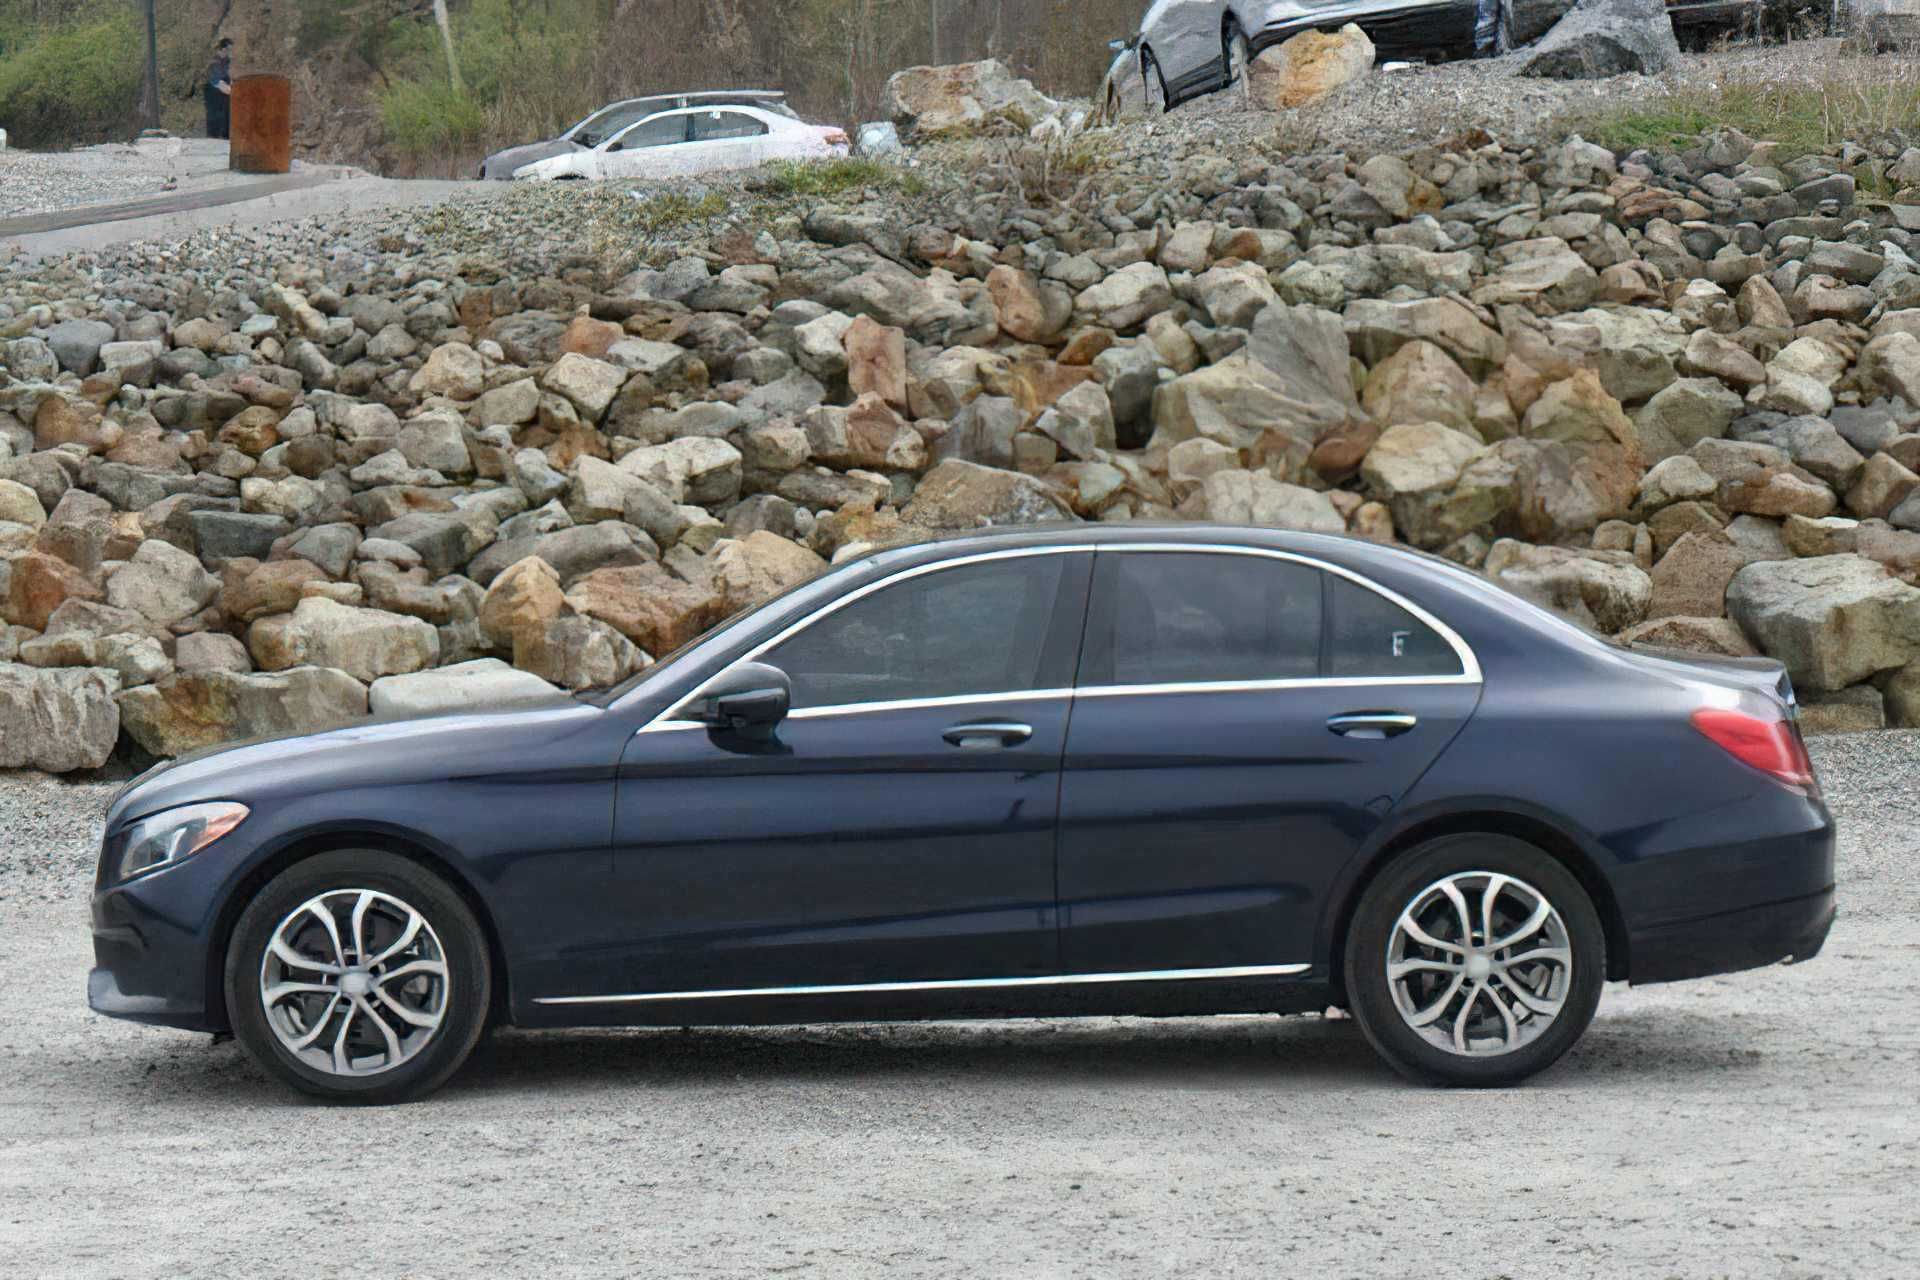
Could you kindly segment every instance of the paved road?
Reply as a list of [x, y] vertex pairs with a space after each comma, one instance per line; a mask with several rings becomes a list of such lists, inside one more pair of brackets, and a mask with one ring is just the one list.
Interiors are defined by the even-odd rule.
[[1920, 1252], [1920, 1021], [1913, 1012], [1920, 983], [1920, 737], [1880, 734], [1816, 748], [1843, 827], [1843, 917], [1826, 953], [1812, 964], [1671, 987], [1609, 990], [1591, 1034], [1563, 1063], [1524, 1089], [1481, 1093], [1420, 1091], [1380, 1067], [1349, 1023], [1258, 1018], [499, 1036], [445, 1093], [407, 1109], [333, 1109], [291, 1100], [250, 1067], [233, 1046], [94, 1019], [82, 1003], [90, 824], [111, 788], [0, 777], [0, 1272], [13, 1276], [766, 1276], [952, 1276], [1913, 1277]]

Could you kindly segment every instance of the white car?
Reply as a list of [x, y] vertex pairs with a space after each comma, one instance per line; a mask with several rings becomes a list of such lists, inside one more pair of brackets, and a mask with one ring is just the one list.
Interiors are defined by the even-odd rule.
[[516, 180], [669, 178], [724, 170], [750, 168], [775, 159], [817, 159], [849, 155], [849, 136], [837, 127], [810, 125], [779, 112], [753, 105], [695, 106], [658, 112], [632, 123], [588, 149], [576, 150], [520, 167], [512, 173]]
[[1266, 49], [1306, 30], [1335, 30], [1349, 22], [1359, 25], [1374, 43], [1379, 58], [1471, 56], [1482, 34], [1476, 28], [1483, 17], [1488, 24], [1486, 43], [1502, 50], [1513, 46], [1514, 0], [1367, 0], [1154, 0], [1142, 19], [1140, 33], [1116, 51], [1123, 57], [1135, 52], [1148, 113], [1159, 113], [1192, 99], [1236, 85], [1245, 86], [1247, 63]]

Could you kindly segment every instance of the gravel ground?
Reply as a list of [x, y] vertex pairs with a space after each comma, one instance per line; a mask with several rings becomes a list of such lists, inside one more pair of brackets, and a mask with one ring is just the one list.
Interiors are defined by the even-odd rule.
[[147, 196], [188, 187], [196, 188], [243, 179], [227, 170], [227, 144], [203, 139], [177, 139], [144, 144], [106, 144], [60, 152], [0, 151], [0, 219]]
[[0, 1142], [0, 1271], [19, 1276], [378, 1275], [822, 1275], [1384, 1275], [1417, 1261], [1422, 1275], [1908, 1277], [1920, 1245], [1912, 992], [1920, 985], [1919, 734], [1888, 734], [1819, 741], [1814, 751], [1842, 825], [1843, 918], [1817, 962], [1669, 987], [1610, 990], [1588, 1038], [1561, 1064], [1522, 1090], [1455, 1094], [1410, 1088], [1376, 1062], [1351, 1024], [1310, 1018], [1008, 1023], [773, 1030], [500, 1035], [442, 1095], [408, 1109], [342, 1110], [301, 1104], [266, 1081], [231, 1044], [100, 1020], [84, 1009], [85, 915], [95, 823], [113, 785], [0, 774]]

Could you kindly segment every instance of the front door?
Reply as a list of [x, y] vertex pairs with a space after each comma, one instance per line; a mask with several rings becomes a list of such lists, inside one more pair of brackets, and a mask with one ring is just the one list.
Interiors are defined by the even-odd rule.
[[985, 980], [1050, 975], [1059, 969], [1053, 866], [1059, 777], [1092, 555], [1022, 551], [908, 571], [853, 592], [741, 656], [780, 668], [792, 680], [792, 709], [770, 742], [755, 742], [665, 716], [629, 741], [618, 781], [614, 877], [627, 937], [606, 972], [607, 993], [680, 993]]
[[1464, 723], [1478, 701], [1478, 676], [1465, 649], [1379, 590], [1313, 564], [1272, 552], [1181, 549], [1099, 551], [1063, 779], [1060, 863], [1063, 963], [1069, 973], [1291, 966], [1310, 961], [1320, 905], [1333, 879]]

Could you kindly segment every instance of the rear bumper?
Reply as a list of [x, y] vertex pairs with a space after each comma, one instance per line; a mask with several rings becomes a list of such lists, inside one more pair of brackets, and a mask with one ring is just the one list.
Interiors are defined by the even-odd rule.
[[1632, 934], [1630, 942], [1632, 961], [1631, 981], [1636, 985], [1669, 982], [1751, 969], [1790, 959], [1797, 964], [1820, 953], [1836, 915], [1834, 888], [1830, 886], [1820, 892], [1780, 902], [1752, 906]]

